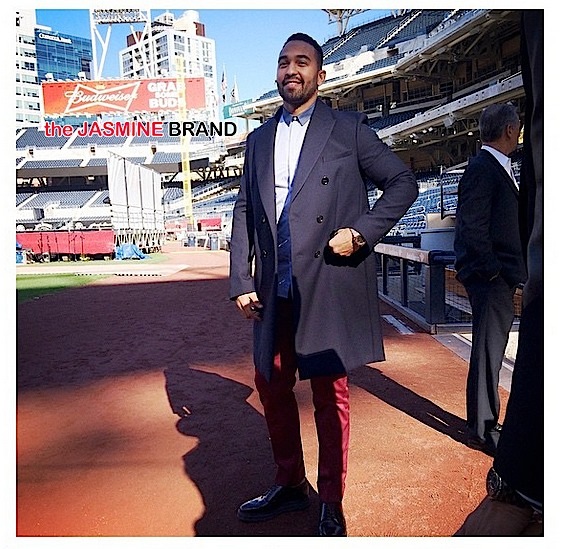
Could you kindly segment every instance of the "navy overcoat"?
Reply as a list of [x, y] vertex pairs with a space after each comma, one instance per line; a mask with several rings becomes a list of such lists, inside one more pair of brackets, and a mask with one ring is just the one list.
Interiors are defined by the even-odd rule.
[[[376, 261], [372, 249], [406, 212], [418, 195], [418, 186], [412, 172], [367, 125], [367, 118], [364, 114], [335, 111], [318, 99], [309, 123], [293, 183], [289, 222], [291, 236], [295, 341], [300, 379], [345, 372], [363, 364], [385, 360], [378, 303]], [[262, 321], [254, 321], [254, 362], [257, 369], [269, 380], [273, 364], [277, 269], [277, 246], [274, 171], [274, 145], [276, 128], [281, 112], [280, 108], [276, 115], [251, 133], [247, 139], [244, 170], [233, 216], [230, 267], [230, 299], [255, 290], [263, 307]], [[348, 259], [330, 253], [327, 244], [333, 231], [342, 227], [352, 227], [362, 234], [367, 244]], [[370, 210], [365, 182], [372, 181], [383, 193]]]

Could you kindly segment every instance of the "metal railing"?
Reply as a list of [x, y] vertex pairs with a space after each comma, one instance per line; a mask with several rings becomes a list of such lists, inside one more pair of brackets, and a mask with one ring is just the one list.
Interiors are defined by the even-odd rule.
[[[453, 251], [441, 250], [427, 250], [411, 247], [381, 243], [375, 246], [374, 251], [378, 256], [378, 290], [380, 298], [387, 302], [422, 328], [432, 334], [462, 330], [471, 331], [471, 307], [464, 287], [455, 277], [456, 273], [454, 267], [455, 255]], [[515, 296], [515, 322], [512, 329], [517, 329], [521, 303], [521, 291], [517, 290]]]

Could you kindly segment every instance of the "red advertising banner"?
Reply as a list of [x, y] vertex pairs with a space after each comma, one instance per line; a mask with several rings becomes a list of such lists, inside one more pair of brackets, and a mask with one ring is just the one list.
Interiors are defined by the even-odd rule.
[[197, 223], [200, 227], [200, 231], [209, 230], [222, 230], [222, 220], [220, 216], [216, 218], [202, 218], [198, 219]]
[[102, 254], [112, 254], [115, 250], [115, 232], [111, 229], [105, 230], [77, 231], [39, 231], [17, 232], [16, 237], [17, 242], [21, 245], [23, 250], [30, 250], [34, 253], [89, 255]]
[[[43, 82], [42, 86], [45, 114], [50, 116], [73, 115], [123, 114], [168, 111], [177, 112], [179, 108], [179, 99], [183, 92], [179, 89], [181, 82], [174, 78], [154, 78], [150, 79], [108, 80], [60, 82]], [[185, 109], [197, 109], [206, 107], [204, 78], [185, 78]]]

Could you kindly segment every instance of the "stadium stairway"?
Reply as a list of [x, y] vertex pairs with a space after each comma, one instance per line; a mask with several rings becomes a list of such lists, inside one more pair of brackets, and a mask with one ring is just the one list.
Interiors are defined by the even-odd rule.
[[[135, 547], [153, 547], [152, 537], [166, 537], [165, 547], [184, 546], [183, 536], [272, 537], [316, 536], [319, 502], [314, 488], [311, 508], [258, 524], [243, 524], [236, 518], [236, 506], [268, 488], [274, 473], [265, 423], [253, 385], [251, 358], [251, 326], [227, 299], [228, 252], [189, 248], [173, 243], [166, 245], [161, 277], [125, 277], [112, 275], [82, 287], [65, 290], [20, 304], [17, 316], [17, 499], [14, 519], [17, 537], [97, 537], [96, 547], [115, 542], [114, 537], [131, 537]], [[344, 505], [350, 537], [450, 537], [485, 494], [485, 475], [493, 459], [466, 446], [463, 426], [467, 361], [436, 338], [421, 331], [383, 303], [386, 361], [366, 366], [351, 374], [351, 447]], [[317, 444], [308, 382], [297, 383], [308, 479], [316, 487]], [[504, 414], [508, 392], [501, 388]]]

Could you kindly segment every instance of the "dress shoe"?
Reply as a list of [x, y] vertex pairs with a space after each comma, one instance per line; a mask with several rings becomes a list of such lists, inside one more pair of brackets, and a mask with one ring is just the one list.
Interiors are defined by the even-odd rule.
[[321, 503], [321, 510], [319, 526], [319, 536], [347, 536], [346, 523], [341, 504], [339, 503]]
[[467, 441], [467, 445], [468, 447], [482, 452], [494, 458], [496, 451], [496, 446], [493, 442], [486, 439], [482, 439], [479, 437], [474, 436], [470, 436]]
[[309, 496], [309, 485], [306, 479], [298, 485], [294, 487], [274, 485], [264, 494], [244, 503], [238, 508], [237, 515], [240, 520], [246, 522], [256, 522], [265, 521], [275, 517], [283, 513], [291, 511], [303, 510], [309, 507], [310, 503]]
[[485, 438], [483, 439], [475, 435], [469, 435], [467, 442], [467, 447], [481, 451], [492, 457], [495, 456], [499, 438], [502, 428], [501, 424], [497, 423], [494, 427], [485, 433]]

